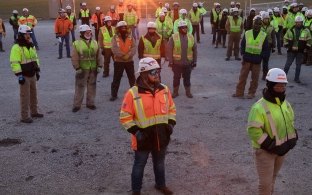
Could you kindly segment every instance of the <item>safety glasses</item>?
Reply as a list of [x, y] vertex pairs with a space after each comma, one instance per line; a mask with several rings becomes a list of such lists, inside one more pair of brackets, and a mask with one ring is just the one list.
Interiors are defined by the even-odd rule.
[[154, 70], [150, 70], [149, 73], [148, 71], [149, 75], [154, 76], [159, 75], [160, 71], [160, 69], [152, 69]]

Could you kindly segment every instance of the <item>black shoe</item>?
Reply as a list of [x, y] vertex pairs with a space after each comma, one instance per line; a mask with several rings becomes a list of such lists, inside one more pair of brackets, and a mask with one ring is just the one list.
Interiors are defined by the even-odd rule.
[[30, 118], [26, 118], [28, 119], [22, 119], [21, 122], [24, 123], [32, 123], [34, 121]]
[[58, 59], [62, 59], [63, 58], [59, 56]]
[[67, 58], [71, 58], [70, 54], [68, 57], [67, 55]]
[[171, 195], [174, 193], [167, 187], [161, 187], [155, 186], [155, 189], [161, 192], [162, 194], [167, 195]]
[[113, 97], [113, 96], [108, 100], [113, 101], [114, 101], [118, 98], [117, 97]]
[[72, 109], [72, 113], [73, 111], [74, 113], [80, 110], [80, 107], [75, 107]]
[[132, 192], [132, 195], [141, 195], [141, 193], [139, 192]]
[[202, 34], [207, 34], [204, 32], [202, 32]]
[[228, 57], [224, 59], [227, 61], [229, 61], [231, 59]]
[[297, 83], [301, 83], [302, 82], [298, 79], [293, 80]]
[[0, 52], [5, 52], [5, 50], [1, 49]]
[[235, 60], [240, 61], [241, 61], [241, 58], [237, 57], [236, 56]]
[[202, 42], [198, 41], [196, 42], [199, 44]]
[[37, 46], [35, 46], [36, 50], [40, 51], [39, 50], [39, 47]]
[[31, 117], [34, 118], [43, 118], [45, 116], [43, 114], [37, 113], [35, 114], [31, 114]]
[[87, 105], [86, 107], [92, 110], [95, 110], [96, 108], [96, 106], [94, 105]]

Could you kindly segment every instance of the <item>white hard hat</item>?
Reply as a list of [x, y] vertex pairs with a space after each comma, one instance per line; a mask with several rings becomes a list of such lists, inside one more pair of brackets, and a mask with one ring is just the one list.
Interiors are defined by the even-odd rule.
[[297, 7], [299, 5], [297, 3], [293, 3], [289, 6], [292, 7]]
[[170, 7], [170, 4], [169, 3], [165, 3], [165, 7], [168, 8]]
[[104, 22], [111, 21], [112, 21], [112, 20], [111, 16], [105, 16], [104, 18]]
[[199, 2], [198, 5], [202, 7], [203, 6], [203, 2]]
[[85, 25], [80, 25], [79, 28], [79, 32], [91, 31], [91, 29], [89, 25], [83, 24]]
[[272, 9], [268, 9], [267, 12], [269, 13], [273, 13], [273, 10]]
[[168, 11], [166, 7], [163, 7], [162, 10], [162, 12], [167, 13]]
[[67, 11], [68, 10], [71, 10], [72, 9], [71, 6], [67, 5], [69, 6], [66, 6]]
[[301, 6], [304, 6], [304, 3], [301, 2], [297, 5]]
[[123, 26], [127, 26], [127, 23], [124, 21], [120, 21], [118, 22], [116, 27], [118, 28]]
[[256, 11], [256, 9], [255, 8], [251, 8], [250, 11]]
[[215, 5], [214, 3], [215, 7], [220, 6], [222, 5], [219, 3], [215, 3]]
[[240, 2], [236, 2], [235, 6], [236, 5], [240, 5]]
[[187, 10], [185, 9], [180, 9], [179, 13], [182, 14], [187, 14]]
[[159, 15], [160, 16], [166, 16], [164, 12], [160, 12]]
[[270, 17], [269, 12], [264, 12], [261, 14], [262, 20], [265, 19], [270, 19]]
[[303, 20], [304, 20], [302, 16], [299, 15], [295, 17], [295, 22], [303, 22]]
[[110, 9], [114, 10], [115, 9], [115, 5], [111, 5], [110, 8]]
[[312, 16], [312, 9], [311, 9], [306, 12], [306, 16]]
[[23, 11], [24, 12], [28, 12], [29, 10], [27, 8], [23, 8], [22, 12]]
[[185, 27], [186, 26], [187, 28], [187, 22], [183, 20], [180, 20], [178, 23], [178, 27]]
[[154, 22], [148, 22], [147, 24], [147, 28], [155, 28], [156, 30], [156, 23]]
[[193, 7], [198, 7], [198, 4], [197, 3], [193, 3]]
[[233, 1], [232, 0], [230, 4], [232, 5], [235, 5], [235, 2]]
[[261, 11], [260, 10], [259, 15], [262, 16], [262, 14], [266, 13], [264, 12], [266, 11]]
[[308, 11], [308, 8], [307, 7], [303, 7], [301, 11], [306, 11], [304, 12]]
[[173, 5], [179, 5], [179, 3], [178, 2], [174, 2]]
[[65, 9], [60, 8], [58, 12], [59, 13], [66, 13]]
[[273, 11], [276, 12], [280, 12], [280, 8], [276, 7], [274, 7]]
[[278, 68], [273, 68], [269, 70], [266, 77], [266, 80], [271, 82], [280, 83], [288, 83], [287, 79], [287, 75], [286, 74], [282, 69]]
[[238, 12], [239, 11], [238, 8], [236, 8], [236, 7], [232, 9], [232, 12]]
[[229, 11], [231, 13], [232, 13], [234, 8], [230, 8]]
[[256, 15], [255, 17], [254, 15], [253, 21], [258, 20], [262, 20], [262, 17], [260, 15]]
[[138, 74], [139, 73], [140, 73], [156, 69], [159, 69], [160, 67], [157, 61], [154, 59], [150, 57], [148, 57], [141, 59], [139, 62]]
[[97, 6], [95, 9], [95, 10], [99, 11], [101, 8]]
[[287, 1], [289, 4], [289, 0], [284, 0], [285, 4]]
[[29, 26], [25, 25], [20, 25], [18, 29], [18, 33], [24, 33], [22, 34], [28, 33], [32, 33], [31, 28]]
[[18, 14], [18, 11], [17, 10], [13, 10], [12, 13], [14, 14]]
[[283, 6], [282, 9], [288, 9], [287, 6]]
[[84, 6], [88, 5], [84, 2], [80, 5]]
[[228, 9], [226, 8], [224, 8], [223, 11], [224, 12], [228, 13]]

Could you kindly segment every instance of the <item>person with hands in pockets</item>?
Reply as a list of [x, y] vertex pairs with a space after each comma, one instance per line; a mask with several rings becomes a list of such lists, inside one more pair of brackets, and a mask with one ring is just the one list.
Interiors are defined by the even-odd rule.
[[94, 111], [96, 108], [94, 100], [96, 95], [96, 85], [97, 75], [101, 70], [101, 65], [99, 62], [99, 47], [97, 41], [92, 39], [92, 32], [90, 26], [86, 25], [81, 25], [79, 28], [80, 35], [80, 39], [75, 41], [73, 44], [72, 58], [72, 62], [73, 66], [76, 71], [75, 82], [75, 90], [74, 103], [72, 111], [76, 112], [80, 110], [84, 95], [85, 89], [87, 87], [86, 107]]
[[[18, 37], [16, 42], [13, 46], [11, 50], [10, 57], [11, 66], [12, 70], [17, 77], [20, 85], [20, 95], [21, 117], [21, 122], [26, 123], [31, 123], [33, 122], [32, 118], [42, 118], [43, 114], [38, 113], [38, 109], [37, 104], [38, 104], [37, 95], [36, 81], [40, 80], [40, 74], [39, 61], [37, 53], [34, 45], [31, 41], [31, 35], [32, 31], [30, 27], [26, 25], [20, 25], [18, 31]], [[30, 111], [30, 117], [29, 117], [29, 109]]]

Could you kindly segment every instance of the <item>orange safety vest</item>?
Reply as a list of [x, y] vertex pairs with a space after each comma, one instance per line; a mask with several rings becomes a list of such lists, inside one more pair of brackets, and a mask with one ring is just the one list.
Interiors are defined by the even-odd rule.
[[91, 22], [92, 24], [96, 24], [96, 27], [97, 29], [101, 27], [102, 25], [103, 27], [103, 22], [105, 15], [102, 13], [100, 13], [100, 24], [98, 24], [98, 17], [96, 13], [94, 13], [91, 18]]
[[32, 15], [30, 15], [26, 17], [25, 16], [21, 16], [19, 20], [18, 19], [18, 24], [21, 25], [26, 25], [30, 27], [31, 28], [33, 28], [36, 24], [37, 26], [37, 19]]
[[112, 19], [113, 20], [119, 20], [119, 14], [116, 12], [112, 13], [111, 11], [108, 11], [107, 14], [108, 17], [109, 15]]
[[132, 38], [130, 34], [128, 37], [127, 37], [125, 42], [120, 38], [118, 37], [120, 36], [116, 36], [116, 39], [117, 45], [122, 52], [126, 54], [129, 52], [132, 45]]

